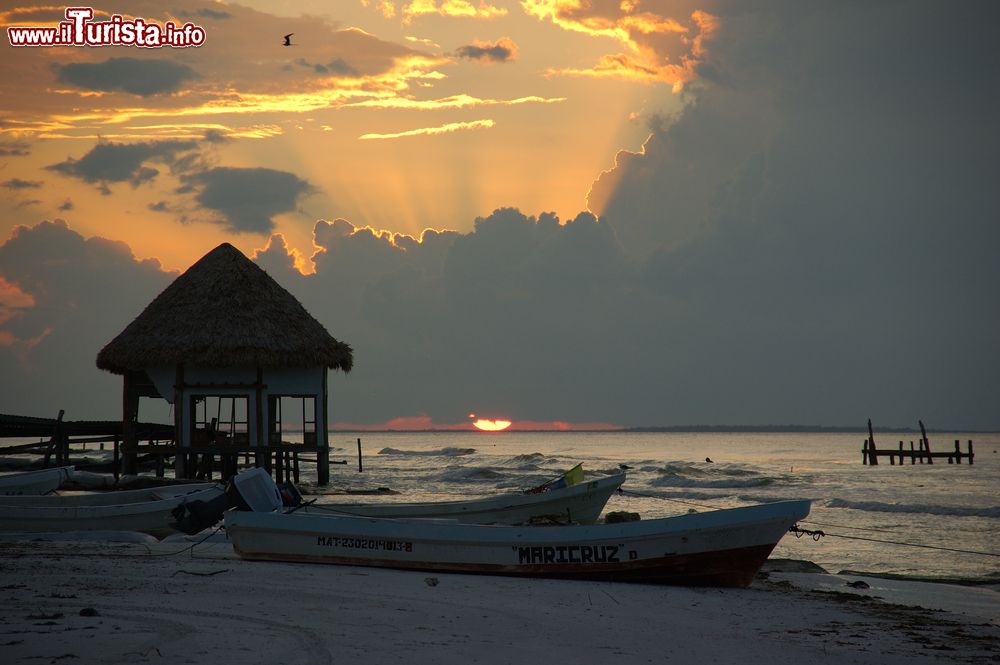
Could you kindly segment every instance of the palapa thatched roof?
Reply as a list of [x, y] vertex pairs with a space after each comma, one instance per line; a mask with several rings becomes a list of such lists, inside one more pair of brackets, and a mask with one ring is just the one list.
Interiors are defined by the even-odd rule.
[[294, 297], [258, 266], [230, 244], [224, 243], [207, 254], [181, 275], [149, 304], [144, 311], [97, 355], [97, 368], [120, 374], [130, 370], [185, 364], [215, 367], [326, 367], [350, 371], [353, 363], [351, 347], [333, 338], [326, 330]]

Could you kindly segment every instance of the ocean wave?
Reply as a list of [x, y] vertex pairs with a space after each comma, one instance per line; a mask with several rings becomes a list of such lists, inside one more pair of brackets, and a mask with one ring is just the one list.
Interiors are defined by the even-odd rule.
[[536, 452], [528, 454], [521, 454], [507, 459], [502, 462], [502, 466], [521, 471], [540, 471], [544, 465], [550, 458], [543, 454]]
[[956, 516], [1000, 518], [1000, 506], [978, 508], [974, 507], [946, 506], [930, 504], [895, 504], [873, 501], [854, 501], [834, 498], [825, 503], [828, 508], [841, 508], [875, 512], [912, 513], [947, 516]]
[[663, 476], [650, 481], [650, 485], [660, 487], [705, 488], [740, 488], [763, 487], [774, 483], [776, 479], [768, 477], [762, 477], [742, 479], [730, 478], [701, 480], [676, 476]]
[[515, 465], [528, 464], [537, 464], [547, 459], [547, 457], [541, 453], [535, 452], [533, 453], [516, 455], [510, 459], [510, 463]]
[[502, 479], [506, 475], [492, 468], [478, 467], [450, 467], [439, 475], [439, 479], [444, 481], [457, 482], [492, 480]]
[[383, 455], [414, 456], [437, 456], [454, 457], [475, 454], [478, 450], [471, 448], [448, 447], [435, 450], [420, 451], [404, 450], [386, 447], [379, 451], [378, 454]]
[[759, 471], [743, 466], [733, 464], [698, 462], [670, 462], [650, 470], [662, 475], [666, 475], [703, 477], [708, 476], [739, 477], [751, 477], [761, 475]]

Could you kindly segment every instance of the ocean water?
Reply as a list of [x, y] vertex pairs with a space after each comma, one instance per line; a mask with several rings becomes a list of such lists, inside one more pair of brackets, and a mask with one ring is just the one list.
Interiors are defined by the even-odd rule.
[[[828, 534], [818, 539], [785, 535], [772, 556], [811, 561], [834, 573], [846, 570], [930, 578], [961, 578], [1000, 582], [1000, 434], [930, 434], [933, 451], [953, 450], [955, 439], [974, 441], [975, 464], [949, 464], [939, 457], [934, 464], [861, 465], [862, 434], [799, 433], [463, 432], [423, 433], [330, 432], [331, 459], [347, 462], [330, 466], [331, 484], [317, 488], [314, 466], [302, 463], [299, 483], [305, 493], [330, 494], [387, 487], [398, 493], [354, 499], [377, 501], [438, 501], [478, 497], [534, 487], [581, 462], [588, 477], [607, 476], [628, 467], [624, 494], [612, 496], [605, 510], [638, 512], [644, 519], [789, 499], [811, 499], [813, 512], [799, 526]], [[913, 433], [875, 435], [881, 449], [918, 438]], [[362, 439], [363, 472], [358, 471], [357, 438]], [[87, 457], [101, 457], [91, 449]]]
[[[400, 493], [371, 499], [383, 501], [454, 500], [534, 487], [581, 461], [589, 478], [610, 475], [628, 466], [624, 494], [611, 497], [607, 511], [627, 510], [650, 518], [789, 499], [811, 499], [813, 512], [799, 526], [828, 534], [820, 538], [785, 536], [771, 556], [809, 560], [834, 573], [847, 570], [932, 578], [966, 578], [1000, 582], [1000, 434], [930, 434], [932, 451], [953, 450], [955, 439], [961, 439], [963, 452], [971, 438], [976, 452], [975, 464], [948, 464], [946, 459], [936, 459], [934, 464], [891, 466], [885, 458], [876, 467], [862, 465], [862, 434], [792, 433], [484, 433], [336, 433], [330, 434], [331, 458], [348, 461], [331, 467], [331, 485], [318, 489], [308, 471], [300, 481], [307, 491], [321, 493], [387, 487]], [[917, 439], [912, 433], [876, 434], [883, 447]], [[361, 437], [363, 472], [357, 471], [357, 439]]]

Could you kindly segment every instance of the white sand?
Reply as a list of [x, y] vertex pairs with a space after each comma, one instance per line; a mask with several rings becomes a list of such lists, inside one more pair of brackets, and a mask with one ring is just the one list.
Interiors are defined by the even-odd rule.
[[[782, 574], [743, 590], [703, 589], [423, 573], [331, 566], [245, 562], [235, 558], [227, 544], [206, 544], [174, 556], [184, 543], [147, 544], [0, 540], [0, 663], [202, 663], [216, 665], [266, 663], [275, 665], [341, 663], [618, 663], [879, 663], [995, 662], [1000, 659], [1000, 626], [977, 616], [928, 611], [871, 599], [872, 589], [856, 592], [837, 576]], [[996, 590], [975, 590], [988, 609]], [[827, 584], [832, 594], [801, 589]], [[90, 608], [97, 616], [80, 616]]]

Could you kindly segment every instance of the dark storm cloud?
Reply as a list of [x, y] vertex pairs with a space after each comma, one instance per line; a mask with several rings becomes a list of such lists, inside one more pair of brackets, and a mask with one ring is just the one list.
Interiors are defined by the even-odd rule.
[[278, 214], [295, 210], [299, 199], [313, 191], [312, 185], [291, 173], [265, 168], [248, 168], [218, 167], [199, 173], [182, 176], [185, 191], [196, 191], [195, 200], [202, 207], [219, 213], [223, 224], [235, 232], [268, 233], [275, 227], [272, 217]]
[[[136, 259], [125, 244], [101, 238], [84, 238], [59, 220], [18, 228], [0, 247], [0, 278], [31, 297], [32, 305], [18, 309], [16, 315], [0, 324], [0, 377], [0, 404], [15, 413], [50, 417], [63, 407], [68, 417], [89, 418], [99, 413], [113, 419], [120, 408], [120, 378], [95, 369], [96, 352], [120, 332], [175, 275], [163, 271], [157, 261]], [[59, 381], [50, 381], [51, 376], [60, 376]]]
[[1000, 346], [982, 331], [1000, 327], [992, 291], [1000, 276], [992, 249], [1000, 245], [994, 157], [1000, 150], [1000, 136], [993, 129], [1000, 106], [996, 85], [1000, 64], [991, 33], [998, 14], [993, 5], [976, 4], [977, 20], [960, 34], [941, 35], [944, 7], [928, 2], [908, 4], [905, 14], [892, 2], [840, 10], [790, 3], [752, 12], [720, 10], [722, 30], [706, 64], [711, 79], [698, 85], [697, 101], [674, 122], [654, 131], [640, 153], [626, 153], [593, 185], [589, 202], [614, 229], [626, 252], [641, 268], [645, 290], [670, 295], [689, 313], [682, 324], [697, 324], [697, 334], [647, 321], [677, 353], [673, 361], [660, 361], [664, 375], [685, 376], [684, 388], [659, 393], [683, 412], [715, 420], [706, 405], [727, 403], [735, 421], [746, 422], [779, 404], [808, 422], [863, 422], [865, 412], [876, 411], [883, 420], [912, 424], [920, 414], [935, 414], [935, 420], [981, 427], [996, 426], [983, 399], [990, 381], [983, 367], [1000, 365]]
[[[334, 376], [333, 421], [384, 422], [392, 417], [426, 414], [436, 422], [461, 422], [469, 411], [487, 407], [517, 420], [602, 421], [627, 425], [714, 424], [779, 424], [862, 425], [869, 416], [885, 424], [914, 425], [917, 417], [941, 427], [996, 429], [995, 370], [1000, 364], [997, 248], [1000, 242], [995, 156], [1000, 152], [997, 48], [993, 4], [971, 4], [961, 30], [942, 30], [955, 11], [938, 3], [794, 4], [711, 6], [722, 26], [689, 102], [678, 116], [654, 118], [643, 152], [619, 154], [617, 165], [594, 182], [589, 201], [601, 219], [586, 213], [566, 222], [504, 208], [478, 220], [468, 233], [426, 231], [421, 242], [335, 220], [314, 225], [315, 274], [300, 275], [285, 243], [275, 238], [257, 260], [336, 336], [354, 347], [356, 367], [348, 377]], [[39, 225], [0, 245], [0, 276], [40, 302], [38, 307], [0, 326], [18, 339], [35, 339], [53, 329], [29, 354], [37, 374], [0, 346], [0, 402], [16, 413], [53, 412], [72, 399], [94, 417], [116, 417], [121, 386], [92, 367], [93, 355], [160, 291], [171, 276], [139, 264], [124, 247], [83, 239], [63, 226]], [[235, 230], [268, 230], [273, 215], [294, 209], [309, 185], [292, 174], [264, 169], [213, 169], [182, 178], [183, 188]], [[61, 376], [56, 396], [49, 376]]]
[[508, 38], [502, 38], [494, 42], [476, 43], [459, 47], [455, 52], [458, 57], [474, 60], [497, 63], [509, 62], [516, 56], [517, 50], [516, 44]]
[[70, 84], [82, 89], [107, 92], [121, 91], [145, 97], [158, 94], [177, 92], [185, 82], [198, 78], [196, 72], [186, 65], [168, 60], [126, 58], [113, 58], [100, 63], [72, 63], [56, 67], [57, 79], [61, 82]]
[[170, 166], [177, 162], [178, 156], [197, 147], [197, 143], [193, 141], [160, 141], [128, 144], [100, 142], [79, 160], [71, 159], [45, 167], [50, 170], [91, 183], [100, 183], [107, 190], [106, 182], [130, 182], [134, 187], [151, 180], [159, 174], [159, 170], [145, 163], [154, 162]]
[[35, 189], [42, 187], [43, 183], [40, 181], [30, 181], [17, 178], [13, 178], [2, 182], [0, 182], [0, 185], [8, 189], [16, 190]]

